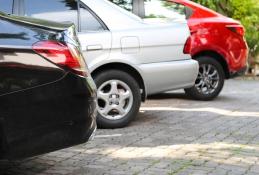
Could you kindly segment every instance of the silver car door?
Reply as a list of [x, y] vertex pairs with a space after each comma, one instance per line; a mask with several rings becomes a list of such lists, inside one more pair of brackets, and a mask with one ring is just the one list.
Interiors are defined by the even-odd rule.
[[87, 63], [90, 70], [91, 72], [94, 68], [93, 65], [95, 65], [98, 61], [107, 59], [109, 57], [111, 46], [111, 33], [102, 21], [87, 7], [82, 4], [80, 4], [80, 21], [78, 37], [81, 44], [82, 50]]

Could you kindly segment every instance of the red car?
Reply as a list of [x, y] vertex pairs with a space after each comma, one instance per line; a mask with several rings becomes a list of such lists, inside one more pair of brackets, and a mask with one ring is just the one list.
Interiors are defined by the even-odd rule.
[[211, 100], [218, 96], [223, 87], [225, 79], [228, 79], [245, 73], [246, 69], [248, 53], [248, 49], [246, 41], [244, 37], [245, 33], [244, 27], [237, 21], [226, 17], [209, 9], [189, 0], [127, 0], [123, 3], [117, 0], [109, 0], [111, 1], [143, 18], [161, 18], [165, 20], [175, 20], [176, 18], [183, 17], [187, 19], [192, 35], [192, 47], [191, 51], [192, 57], [200, 63], [200, 71], [194, 87], [185, 90], [188, 95], [195, 99], [202, 100]]
[[221, 91], [224, 84], [224, 79], [228, 79], [245, 73], [247, 66], [248, 49], [246, 41], [244, 37], [245, 33], [245, 29], [239, 22], [224, 16], [198, 4], [188, 0], [172, 0], [170, 1], [184, 5], [189, 13], [188, 24], [192, 34], [192, 49], [191, 53], [194, 59], [200, 62], [200, 70], [195, 86], [189, 89], [185, 89], [186, 93], [192, 97], [199, 100], [210, 100], [218, 96]]

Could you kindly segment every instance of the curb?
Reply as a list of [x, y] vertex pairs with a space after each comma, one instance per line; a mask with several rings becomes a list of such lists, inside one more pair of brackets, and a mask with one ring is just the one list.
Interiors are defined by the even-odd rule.
[[237, 80], [247, 80], [251, 81], [251, 80], [255, 81], [259, 81], [259, 77], [257, 76], [241, 76], [243, 77], [238, 77], [234, 79]]

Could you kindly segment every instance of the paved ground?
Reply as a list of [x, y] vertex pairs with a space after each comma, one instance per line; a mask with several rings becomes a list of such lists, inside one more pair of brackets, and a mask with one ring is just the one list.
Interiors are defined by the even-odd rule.
[[233, 80], [227, 82], [224, 91], [218, 99], [212, 102], [198, 102], [187, 99], [182, 92], [175, 92], [154, 97], [143, 105], [138, 117], [130, 126], [124, 129], [110, 130], [99, 130], [94, 141], [87, 144], [52, 153], [38, 157], [29, 159], [19, 162], [0, 162], [0, 174], [101, 174], [162, 175], [187, 175], [191, 174], [198, 175], [208, 174], [223, 175], [255, 175], [259, 173], [259, 81], [247, 81]]

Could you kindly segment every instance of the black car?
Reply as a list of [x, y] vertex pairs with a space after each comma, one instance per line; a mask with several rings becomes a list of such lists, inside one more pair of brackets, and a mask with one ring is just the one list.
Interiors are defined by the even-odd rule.
[[0, 159], [16, 159], [28, 157], [45, 153], [83, 143], [89, 140], [93, 134], [96, 128], [96, 87], [88, 71], [81, 53], [80, 47], [73, 24], [62, 24], [30, 18], [13, 16], [0, 12]]

